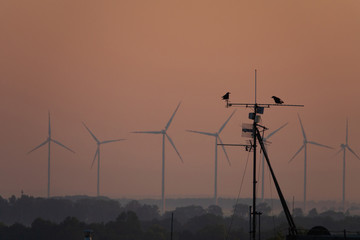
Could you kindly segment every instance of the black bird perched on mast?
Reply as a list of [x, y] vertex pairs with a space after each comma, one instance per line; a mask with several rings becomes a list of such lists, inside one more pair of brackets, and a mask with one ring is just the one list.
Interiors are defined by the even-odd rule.
[[230, 92], [227, 92], [223, 97], [222, 95], [222, 99], [225, 100], [229, 100], [229, 98]]
[[284, 103], [281, 99], [275, 96], [272, 96], [272, 97], [274, 100], [276, 104], [280, 104]]

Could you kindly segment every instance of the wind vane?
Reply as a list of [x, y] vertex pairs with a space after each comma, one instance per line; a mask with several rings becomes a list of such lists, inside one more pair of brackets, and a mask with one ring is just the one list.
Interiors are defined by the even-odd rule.
[[262, 214], [256, 211], [256, 186], [257, 182], [256, 177], [256, 167], [257, 141], [260, 145], [267, 162], [271, 174], [277, 191], [289, 225], [289, 231], [290, 235], [296, 235], [297, 231], [296, 227], [289, 210], [286, 202], [271, 166], [270, 162], [265, 146], [263, 139], [260, 133], [259, 128], [261, 128], [263, 132], [268, 129], [266, 127], [259, 124], [261, 117], [260, 115], [264, 113], [264, 108], [277, 107], [304, 107], [304, 105], [300, 105], [286, 104], [279, 98], [275, 96], [271, 96], [273, 97], [275, 103], [257, 103], [257, 72], [255, 68], [255, 96], [254, 103], [235, 103], [230, 101], [229, 91], [222, 98], [226, 103], [226, 107], [239, 107], [252, 108], [253, 112], [249, 113], [249, 119], [253, 120], [253, 124], [245, 123], [243, 124], [242, 133], [242, 137], [248, 137], [254, 139], [248, 144], [222, 144], [220, 145], [235, 146], [245, 146], [246, 150], [249, 151], [253, 150], [253, 194], [252, 213], [251, 211], [252, 218], [251, 231], [250, 229], [251, 239], [256, 240], [256, 216]]

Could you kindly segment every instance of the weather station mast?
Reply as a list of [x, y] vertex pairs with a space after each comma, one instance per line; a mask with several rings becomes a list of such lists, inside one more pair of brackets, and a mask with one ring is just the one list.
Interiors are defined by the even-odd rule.
[[256, 240], [257, 233], [256, 229], [257, 225], [257, 215], [262, 214], [259, 212], [257, 212], [256, 205], [256, 195], [257, 179], [256, 181], [257, 148], [258, 142], [262, 151], [267, 163], [272, 177], [289, 226], [289, 233], [290, 237], [295, 237], [297, 234], [297, 230], [295, 224], [291, 215], [285, 199], [283, 195], [273, 170], [270, 163], [269, 157], [266, 150], [262, 135], [260, 134], [269, 129], [264, 126], [259, 124], [263, 113], [265, 108], [276, 107], [304, 107], [304, 105], [295, 105], [285, 104], [280, 98], [273, 96], [275, 103], [269, 103], [263, 104], [257, 102], [257, 71], [255, 68], [255, 96], [254, 103], [240, 103], [230, 102], [230, 92], [228, 92], [222, 97], [226, 102], [226, 107], [240, 107], [251, 108], [253, 111], [249, 113], [249, 119], [254, 121], [252, 124], [248, 124], [244, 123], [242, 127], [242, 136], [252, 138], [249, 144], [224, 144], [222, 145], [239, 146], [245, 146], [246, 151], [253, 151], [253, 198], [251, 214], [252, 218], [251, 219], [250, 240]]

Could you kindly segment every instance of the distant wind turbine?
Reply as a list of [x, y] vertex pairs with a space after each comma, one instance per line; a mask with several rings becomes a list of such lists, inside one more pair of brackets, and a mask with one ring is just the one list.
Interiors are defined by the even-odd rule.
[[86, 125], [83, 121], [83, 124], [84, 126], [93, 138], [97, 144], [97, 149], [95, 153], [93, 161], [91, 166], [92, 168], [96, 159], [96, 157], [98, 157], [97, 160], [98, 160], [97, 173], [97, 196], [100, 196], [100, 148], [101, 144], [104, 144], [113, 142], [117, 142], [122, 141], [127, 139], [118, 139], [102, 141], [99, 141], [96, 137]]
[[183, 160], [180, 154], [176, 148], [174, 143], [173, 141], [167, 133], [167, 131], [181, 103], [181, 101], [177, 106], [169, 121], [167, 123], [164, 129], [159, 131], [135, 131], [131, 133], [135, 133], [154, 134], [162, 134], [162, 213], [166, 212], [165, 211], [165, 137], [166, 137], [176, 152], [182, 162], [183, 162]]
[[325, 145], [312, 141], [308, 141], [301, 121], [299, 114], [298, 117], [300, 123], [303, 136], [303, 144], [300, 148], [293, 156], [289, 161], [289, 164], [304, 148], [304, 211], [306, 211], [306, 190], [307, 182], [306, 184], [307, 170], [307, 144], [317, 145], [318, 146], [326, 148], [333, 149], [332, 147]]
[[[217, 151], [218, 145], [217, 147], [218, 141], [222, 144], [224, 144], [223, 143], [219, 135], [225, 127], [236, 111], [236, 109], [229, 117], [225, 122], [220, 128], [219, 131], [214, 133], [197, 131], [192, 130], [188, 130], [186, 131], [200, 134], [214, 137], [215, 139], [215, 165], [214, 184], [214, 199], [216, 206], [218, 203], [217, 189], [217, 185], [218, 159], [218, 155]], [[228, 155], [225, 149], [224, 145], [222, 145], [222, 150], [223, 148], [224, 153], [229, 164], [230, 166], [231, 164]]]
[[346, 163], [346, 149], [352, 153], [356, 158], [360, 160], [360, 157], [352, 150], [348, 144], [348, 118], [346, 121], [346, 135], [345, 144], [341, 144], [340, 146], [340, 150], [334, 155], [338, 155], [342, 150], [343, 152], [343, 179], [342, 194], [342, 198], [343, 210], [345, 206], [345, 187], [346, 173], [345, 169]]
[[[264, 155], [262, 155], [262, 191], [261, 198], [263, 202], [264, 199], [264, 166], [265, 164], [264, 159]], [[287, 123], [286, 123], [280, 127], [267, 135], [267, 136], [263, 138], [264, 143], [265, 142], [275, 134], [287, 125], [289, 124]]]
[[49, 123], [48, 132], [48, 138], [42, 143], [30, 151], [29, 150], [28, 154], [36, 150], [46, 144], [48, 144], [48, 181], [47, 196], [49, 199], [50, 195], [50, 155], [50, 148], [51, 142], [52, 142], [74, 153], [76, 153], [75, 152], [61, 143], [51, 137], [51, 125], [50, 116], [50, 112], [48, 112], [48, 125]]

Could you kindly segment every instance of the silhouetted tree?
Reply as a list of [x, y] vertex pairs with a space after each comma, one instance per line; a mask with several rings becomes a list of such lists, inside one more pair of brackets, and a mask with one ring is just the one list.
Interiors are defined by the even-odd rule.
[[207, 227], [207, 226], [224, 225], [224, 220], [221, 216], [217, 216], [212, 214], [202, 214], [204, 215], [196, 216], [188, 220], [183, 226], [184, 228], [189, 230], [194, 233], [195, 233]]
[[9, 199], [9, 205], [13, 206], [16, 202], [16, 198], [13, 194]]
[[310, 210], [308, 214], [308, 217], [317, 217], [318, 215], [317, 209], [315, 208], [314, 208]]
[[14, 223], [12, 226], [8, 227], [1, 228], [2, 230], [0, 234], [1, 239], [14, 240], [25, 240], [28, 234], [29, 230], [23, 225], [19, 223]]
[[197, 232], [196, 237], [199, 240], [212, 240], [210, 239], [218, 240], [216, 239], [221, 240], [225, 238], [225, 226], [222, 224], [217, 224], [213, 225], [208, 225], [204, 227], [204, 228]]
[[265, 202], [262, 202], [258, 204], [257, 207], [257, 212], [261, 212], [264, 215], [269, 215], [269, 214], [271, 211], [272, 210], [270, 206]]
[[319, 214], [319, 216], [325, 217], [329, 217], [334, 220], [342, 220], [346, 217], [345, 216], [343, 212], [336, 212], [332, 210], [329, 210]]
[[[150, 205], [141, 204], [133, 200], [122, 209], [119, 202], [104, 198], [80, 198], [71, 200], [59, 198], [48, 199], [31, 197], [23, 195], [19, 198], [13, 197], [6, 199], [0, 197], [0, 239], [33, 240], [61, 240], [65, 239], [70, 240], [83, 239], [83, 229], [93, 229], [95, 234], [95, 239], [112, 240], [164, 240], [170, 238], [171, 212], [167, 212], [164, 216], [156, 218], [148, 217], [146, 221], [139, 219], [135, 212], [122, 210], [124, 209], [133, 209], [144, 216], [152, 216], [157, 209]], [[248, 239], [249, 221], [248, 217], [249, 207], [244, 204], [238, 204], [234, 210], [236, 216], [222, 216], [221, 208], [211, 205], [205, 210], [199, 206], [192, 206], [176, 208], [174, 212], [174, 240], [210, 240], [225, 239], [231, 240]], [[303, 216], [302, 209], [295, 209], [295, 221], [299, 229], [307, 230], [320, 224], [330, 230], [346, 229], [348, 231], [359, 231], [360, 221], [360, 216], [354, 216], [330, 210], [318, 214], [316, 209], [312, 209], [307, 216]], [[283, 212], [276, 216], [267, 216], [270, 207], [266, 204], [259, 204], [256, 209], [264, 213], [261, 218], [262, 238], [276, 240], [283, 239], [288, 227]], [[13, 221], [20, 219], [27, 221], [38, 215], [45, 216], [54, 220], [37, 217], [28, 225], [13, 222], [8, 225], [1, 223], [5, 219]], [[73, 215], [78, 215], [88, 219], [92, 219], [91, 223], [86, 223]], [[114, 211], [122, 211], [110, 220], [105, 220], [110, 216], [114, 216]], [[66, 214], [70, 214], [59, 221], [58, 219]], [[51, 218], [51, 212], [58, 215]], [[44, 213], [47, 209], [48, 213]]]
[[59, 239], [75, 240], [82, 239], [83, 237], [83, 230], [85, 229], [85, 225], [80, 223], [79, 220], [73, 217], [67, 217], [64, 221], [59, 224], [59, 231], [57, 237]]
[[249, 206], [244, 204], [239, 203], [233, 206], [233, 213], [235, 216], [242, 217], [247, 217], [249, 213]]
[[301, 208], [295, 208], [293, 211], [293, 216], [296, 217], [303, 217], [304, 216], [303, 212]]
[[223, 214], [221, 207], [220, 207], [216, 205], [210, 205], [207, 209], [207, 213], [212, 214], [217, 216], [221, 216], [222, 218]]
[[47, 220], [44, 220], [40, 218], [36, 218], [31, 225], [31, 239], [44, 240], [48, 239], [52, 239], [54, 238], [52, 237], [57, 235], [57, 225]]
[[105, 239], [115, 239], [140, 239], [142, 236], [142, 232], [140, 224], [138, 218], [134, 212], [128, 211], [130, 212], [124, 212], [120, 214], [114, 222], [112, 221], [106, 224], [104, 228], [107, 228], [106, 237]]
[[124, 210], [117, 201], [108, 199], [100, 198], [83, 198], [85, 199], [80, 199], [75, 202], [74, 206], [74, 210], [72, 216], [74, 216], [81, 220], [83, 220], [88, 223], [97, 222], [105, 222], [114, 219]]
[[163, 240], [168, 239], [166, 235], [167, 231], [161, 226], [157, 224], [155, 224], [153, 225], [147, 229], [147, 230], [144, 234], [143, 239], [146, 240]]
[[160, 216], [159, 209], [157, 205], [146, 205], [148, 204], [141, 205], [138, 201], [134, 200], [131, 200], [125, 207], [125, 211], [130, 211], [135, 212], [139, 219], [142, 220], [151, 220], [155, 218], [159, 218]]
[[[179, 207], [174, 210], [174, 214], [179, 222], [183, 224], [190, 219], [197, 216], [200, 216], [206, 213], [206, 212], [201, 206], [197, 206], [193, 205], [191, 206], [183, 207]], [[167, 212], [164, 217], [166, 218], [170, 218], [168, 217], [171, 216], [171, 212]]]

